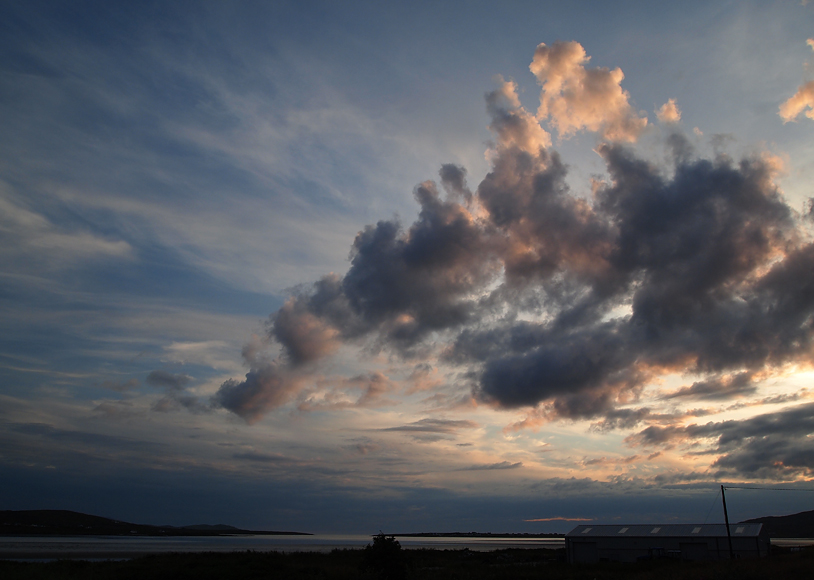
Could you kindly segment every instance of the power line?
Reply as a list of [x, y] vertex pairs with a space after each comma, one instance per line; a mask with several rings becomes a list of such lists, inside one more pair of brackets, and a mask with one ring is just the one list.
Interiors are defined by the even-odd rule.
[[726, 489], [732, 489], [755, 490], [783, 491], [793, 491], [814, 492], [814, 489], [790, 488], [763, 487], [756, 487], [734, 486], [722, 486]]
[[718, 490], [715, 497], [712, 502], [705, 518], [703, 524], [706, 524], [710, 514], [712, 510], [715, 506], [717, 504], [717, 500], [719, 493], [720, 495], [720, 490]]

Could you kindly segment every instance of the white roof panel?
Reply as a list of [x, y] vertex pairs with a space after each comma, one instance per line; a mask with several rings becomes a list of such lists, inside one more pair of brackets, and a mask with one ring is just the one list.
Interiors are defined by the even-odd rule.
[[[681, 537], [686, 536], [727, 537], [726, 524], [652, 524], [632, 525], [626, 524], [624, 525], [580, 525], [569, 532], [565, 537], [581, 536], [604, 537], [622, 534], [626, 537]], [[757, 537], [761, 532], [762, 524], [739, 524], [730, 526], [730, 530], [733, 537]]]

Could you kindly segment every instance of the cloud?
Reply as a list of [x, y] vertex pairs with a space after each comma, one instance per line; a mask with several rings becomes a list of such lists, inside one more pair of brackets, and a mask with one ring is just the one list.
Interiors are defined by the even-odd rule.
[[93, 408], [93, 412], [106, 417], [114, 419], [122, 419], [136, 416], [138, 413], [133, 407], [132, 403], [128, 401], [103, 401]]
[[139, 379], [132, 378], [125, 381], [118, 381], [106, 380], [101, 383], [100, 387], [118, 392], [123, 393], [135, 390], [140, 384]]
[[426, 182], [416, 187], [415, 196], [422, 208], [418, 220], [405, 232], [397, 220], [382, 221], [359, 232], [351, 249], [351, 267], [343, 278], [331, 273], [308, 288], [303, 287], [270, 317], [268, 338], [281, 344], [283, 356], [273, 363], [258, 367], [256, 361], [246, 360], [254, 367], [245, 382], [226, 381], [216, 397], [218, 404], [243, 416], [257, 418], [265, 412], [287, 402], [305, 383], [292, 377], [292, 373], [333, 353], [343, 341], [356, 342], [375, 334], [380, 342], [406, 354], [429, 334], [457, 327], [471, 319], [478, 304], [472, 293], [490, 282], [499, 272], [499, 263], [490, 257], [491, 249], [474, 217], [466, 206], [456, 201], [455, 179], [448, 167], [441, 173], [451, 193], [443, 200], [433, 182]]
[[682, 397], [712, 400], [722, 400], [754, 394], [758, 388], [752, 381], [752, 375], [748, 372], [743, 372], [738, 374], [712, 378], [704, 381], [695, 382], [691, 386], [682, 388], [672, 393], [665, 395], [665, 399], [684, 398]]
[[211, 411], [210, 407], [201, 402], [198, 397], [186, 394], [173, 393], [165, 396], [154, 403], [151, 407], [152, 411], [164, 413], [175, 412], [184, 409], [194, 413], [207, 413]]
[[681, 118], [681, 113], [676, 104], [674, 99], [669, 99], [662, 107], [657, 110], [656, 114], [658, 119], [661, 123], [670, 124], [677, 123]]
[[498, 463], [488, 464], [481, 464], [469, 466], [459, 469], [459, 471], [483, 471], [498, 470], [515, 469], [523, 467], [522, 462], [512, 463], [508, 461], [503, 461]]
[[502, 77], [498, 77], [499, 88], [486, 95], [487, 110], [491, 119], [489, 127], [496, 136], [499, 151], [514, 148], [535, 155], [551, 144], [550, 135], [540, 125], [537, 119], [523, 108], [517, 95], [517, 85], [512, 81], [505, 81]]
[[4, 183], [0, 181], [0, 255], [7, 271], [40, 275], [47, 271], [64, 270], [103, 260], [131, 260], [134, 256], [133, 249], [129, 243], [123, 240], [110, 239], [80, 226], [73, 227], [67, 223], [56, 224], [44, 214], [37, 211]]
[[808, 389], [804, 388], [794, 393], [780, 394], [762, 398], [763, 399], [755, 399], [744, 401], [740, 401], [726, 408], [728, 410], [735, 410], [750, 407], [781, 404], [799, 401], [810, 397], [811, 395]]
[[[343, 277], [330, 274], [290, 299], [272, 318], [272, 335], [283, 347], [292, 364], [299, 365], [322, 358], [336, 349], [337, 339], [352, 340], [373, 332], [391, 344], [407, 349], [431, 332], [461, 325], [469, 319], [476, 304], [470, 293], [495, 278], [499, 266], [490, 256], [490, 247], [474, 217], [467, 207], [449, 198], [443, 201], [434, 182], [425, 182], [416, 187], [414, 194], [421, 207], [419, 219], [405, 232], [398, 221], [382, 221], [359, 232], [351, 248], [351, 267]], [[449, 180], [449, 168], [441, 173]]]
[[614, 141], [635, 141], [647, 125], [647, 117], [639, 117], [629, 104], [629, 94], [620, 87], [624, 75], [619, 68], [612, 70], [600, 67], [589, 69], [584, 67], [590, 59], [579, 42], [555, 42], [551, 47], [543, 43], [537, 46], [530, 69], [542, 86], [538, 116], [541, 120], [549, 120], [563, 138], [585, 129], [599, 133], [600, 137]]
[[472, 193], [467, 184], [466, 179], [466, 175], [467, 171], [464, 167], [453, 164], [443, 164], [439, 173], [442, 185], [449, 196], [453, 199], [457, 198], [462, 199], [469, 205], [472, 200]]
[[[721, 154], [707, 160], [694, 154], [690, 140], [675, 133], [667, 143], [675, 153], [671, 167], [656, 166], [619, 141], [633, 141], [647, 121], [635, 114], [621, 86], [621, 70], [585, 69], [588, 58], [579, 43], [538, 45], [531, 68], [542, 85], [541, 106], [536, 119], [521, 107], [513, 81], [485, 96], [496, 143], [490, 153], [491, 170], [472, 192], [461, 166], [446, 164], [439, 173], [444, 196], [434, 181], [421, 182], [413, 191], [420, 208], [418, 219], [406, 228], [395, 218], [364, 227], [352, 243], [348, 273], [326, 275], [313, 284], [301, 286], [270, 319], [264, 341], [281, 347], [281, 355], [272, 361], [246, 358], [251, 368], [244, 381], [226, 381], [213, 401], [251, 421], [292, 400], [338, 407], [372, 403], [378, 392], [354, 401], [342, 388], [315, 384], [315, 370], [344, 345], [370, 352], [385, 351], [405, 362], [437, 362], [456, 376], [457, 393], [434, 393], [435, 399], [531, 410], [526, 419], [508, 428], [517, 430], [560, 418], [601, 418], [598, 429], [631, 428], [640, 422], [668, 420], [650, 411], [624, 416], [613, 411], [638, 399], [646, 386], [673, 372], [698, 375], [697, 383], [668, 395], [669, 399], [729, 399], [754, 393], [753, 377], [767, 378], [795, 365], [809, 365], [814, 344], [814, 249], [775, 183], [776, 163], [761, 154], [735, 161]], [[538, 125], [542, 119], [565, 136], [584, 130], [595, 131], [609, 179], [596, 181], [590, 197], [573, 195], [567, 182], [568, 168]]]
[[814, 119], [814, 80], [800, 86], [794, 95], [780, 105], [779, 114], [785, 122], [794, 121], [803, 112], [807, 118]]
[[[385, 394], [396, 389], [397, 385], [381, 372], [373, 372], [348, 379], [339, 378], [317, 381], [317, 387], [310, 392], [306, 390], [301, 394], [297, 409], [305, 412], [331, 410], [350, 408], [370, 408], [395, 404], [395, 402], [385, 398]], [[354, 391], [361, 392], [356, 397]]]
[[291, 297], [276, 314], [273, 323], [273, 333], [276, 339], [286, 347], [286, 351], [292, 364], [296, 366], [318, 359], [336, 350], [339, 344], [336, 338], [339, 332], [308, 311], [305, 302]]
[[479, 427], [477, 423], [467, 420], [453, 420], [443, 419], [425, 418], [405, 425], [381, 429], [385, 431], [420, 432], [427, 433], [452, 434], [461, 429], [471, 429]]
[[[793, 121], [803, 112], [807, 118], [814, 119], [814, 81], [809, 81], [799, 87], [794, 95], [780, 105], [779, 110], [779, 114], [785, 123]], [[807, 45], [814, 49], [814, 39], [807, 39]]]
[[674, 447], [679, 444], [687, 446], [700, 442], [708, 442], [712, 445], [707, 452], [718, 456], [710, 466], [717, 477], [735, 475], [750, 478], [787, 480], [802, 476], [811, 477], [814, 472], [814, 444], [810, 436], [814, 431], [814, 404], [804, 404], [774, 413], [763, 414], [744, 420], [731, 420], [701, 425], [650, 427], [625, 439], [632, 446], [649, 446]]
[[152, 386], [162, 387], [172, 391], [178, 391], [184, 389], [187, 384], [193, 379], [190, 376], [181, 374], [172, 374], [168, 372], [160, 370], [155, 370], [150, 372], [146, 378], [146, 383]]
[[585, 458], [582, 460], [581, 464], [586, 467], [603, 466], [617, 466], [627, 464], [634, 463], [641, 458], [639, 455], [633, 455], [631, 456], [615, 458], [601, 457], [589, 459]]
[[[671, 179], [621, 146], [605, 145], [599, 147], [613, 181], [599, 189], [585, 222], [600, 224], [591, 229], [599, 235], [575, 239], [589, 258], [582, 262], [572, 259], [540, 278], [554, 314], [548, 322], [515, 322], [461, 333], [454, 344], [454, 360], [483, 360], [479, 397], [505, 407], [522, 407], [548, 401], [553, 415], [584, 418], [606, 411], [663, 372], [692, 371], [701, 374], [758, 369], [808, 359], [813, 331], [808, 321], [814, 305], [810, 293], [814, 246], [792, 247], [797, 232], [793, 215], [772, 182], [772, 168], [760, 158], [743, 159], [737, 167], [725, 160], [678, 163]], [[631, 314], [608, 319], [603, 315], [623, 303], [630, 304]], [[577, 270], [586, 261], [595, 267]]]
[[645, 407], [636, 409], [626, 408], [609, 409], [603, 413], [603, 419], [591, 425], [591, 430], [600, 432], [621, 429], [632, 429], [643, 423], [660, 425], [677, 423], [692, 417], [700, 417], [711, 414], [713, 411], [706, 409], [696, 409], [685, 411], [681, 413], [657, 413]]
[[11, 431], [32, 438], [47, 439], [51, 447], [55, 446], [64, 450], [79, 450], [83, 453], [110, 458], [122, 453], [142, 453], [154, 456], [167, 446], [163, 443], [141, 440], [115, 435], [68, 429], [63, 429], [44, 423], [12, 423], [7, 427]]
[[234, 369], [237, 365], [233, 358], [232, 346], [224, 340], [208, 340], [206, 341], [193, 341], [175, 342], [163, 347], [165, 358], [170, 362], [181, 364], [198, 364], [217, 369]]
[[270, 464], [281, 464], [296, 463], [296, 460], [289, 457], [277, 454], [271, 454], [252, 451], [233, 453], [232, 458], [256, 462]]
[[231, 379], [224, 382], [218, 391], [212, 398], [212, 406], [224, 408], [240, 416], [250, 424], [257, 422], [265, 413], [284, 404], [293, 398], [303, 385], [303, 378], [291, 373], [278, 361], [259, 366], [249, 371], [242, 382]]
[[353, 439], [353, 442], [345, 448], [361, 455], [366, 455], [377, 452], [383, 449], [383, 446], [379, 443], [365, 437]]
[[151, 410], [162, 413], [174, 412], [184, 409], [194, 413], [207, 413], [211, 411], [210, 407], [202, 402], [198, 397], [188, 392], [186, 388], [193, 378], [183, 374], [174, 374], [161, 370], [155, 370], [150, 372], [146, 378], [145, 382], [152, 386], [164, 388], [166, 392], [165, 396], [151, 404]]
[[557, 517], [548, 517], [550, 518], [545, 518], [527, 519], [522, 521], [529, 522], [540, 522], [563, 521], [573, 521], [580, 522], [595, 521], [590, 518], [579, 518]]

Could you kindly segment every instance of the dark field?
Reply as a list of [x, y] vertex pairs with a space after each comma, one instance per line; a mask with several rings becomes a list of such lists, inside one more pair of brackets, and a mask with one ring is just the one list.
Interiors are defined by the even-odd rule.
[[330, 553], [235, 552], [231, 553], [172, 554], [139, 557], [131, 560], [95, 562], [68, 560], [40, 563], [0, 561], [0, 577], [4, 580], [72, 579], [81, 580], [136, 580], [159, 579], [175, 580], [310, 579], [379, 579], [383, 578], [456, 580], [499, 579], [640, 580], [729, 579], [736, 580], [794, 578], [814, 578], [814, 550], [777, 553], [766, 559], [713, 562], [690, 562], [659, 560], [634, 564], [607, 563], [592, 565], [570, 565], [563, 562], [564, 550], [530, 549], [512, 549], [483, 552], [421, 549], [400, 551], [402, 557], [396, 565], [384, 570], [365, 562], [365, 550], [336, 550]]

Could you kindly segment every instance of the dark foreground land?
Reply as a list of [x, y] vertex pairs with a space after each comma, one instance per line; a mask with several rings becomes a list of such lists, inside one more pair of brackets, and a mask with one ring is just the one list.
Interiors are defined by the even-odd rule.
[[814, 574], [814, 550], [776, 553], [766, 559], [713, 562], [686, 562], [671, 560], [659, 560], [629, 564], [607, 563], [588, 565], [569, 565], [563, 561], [563, 550], [537, 549], [512, 549], [483, 552], [421, 549], [403, 551], [398, 565], [383, 568], [365, 560], [365, 550], [335, 550], [330, 553], [302, 553], [254, 552], [154, 555], [123, 561], [92, 562], [67, 560], [42, 563], [0, 561], [0, 577], [4, 580], [104, 580], [108, 579], [125, 580], [164, 579], [171, 580], [328, 579], [459, 580], [497, 579], [574, 580], [683, 580], [688, 579], [720, 580], [748, 580], [788, 578], [812, 578]]

